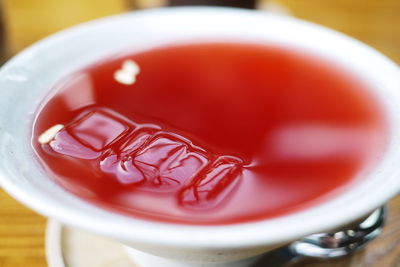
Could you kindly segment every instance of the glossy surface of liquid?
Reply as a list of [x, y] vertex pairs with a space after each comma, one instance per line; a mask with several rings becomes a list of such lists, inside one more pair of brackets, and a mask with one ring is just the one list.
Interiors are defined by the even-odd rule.
[[[194, 224], [216, 224], [235, 223], [269, 218], [310, 207], [338, 194], [365, 173], [384, 149], [385, 126], [379, 107], [363, 84], [340, 68], [305, 53], [277, 47], [239, 43], [203, 43], [167, 47], [105, 59], [68, 77], [58, 84], [54, 95], [44, 103], [35, 120], [32, 142], [39, 159], [51, 177], [59, 184], [76, 195], [104, 208], [136, 217], [160, 221]], [[65, 126], [48, 142], [41, 144], [37, 141], [41, 134], [57, 123]], [[132, 62], [138, 65], [140, 71], [134, 67]]]

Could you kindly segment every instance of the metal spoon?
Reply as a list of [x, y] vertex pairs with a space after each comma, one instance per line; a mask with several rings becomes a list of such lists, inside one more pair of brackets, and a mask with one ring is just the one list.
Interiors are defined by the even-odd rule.
[[387, 207], [382, 207], [376, 210], [360, 223], [346, 229], [335, 232], [314, 234], [292, 243], [285, 247], [276, 249], [266, 254], [250, 267], [280, 267], [300, 260], [305, 258], [328, 259], [332, 259], [342, 257], [350, 254], [364, 247], [369, 242], [379, 235], [385, 222], [387, 215]]

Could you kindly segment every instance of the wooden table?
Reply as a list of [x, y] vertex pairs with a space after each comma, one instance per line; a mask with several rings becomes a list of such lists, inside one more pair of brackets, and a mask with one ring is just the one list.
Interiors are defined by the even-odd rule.
[[[280, 0], [279, 3], [289, 8], [293, 15], [302, 18], [322, 24], [346, 33], [378, 49], [398, 63], [400, 63], [400, 0]], [[87, 20], [124, 11], [128, 5], [122, 0], [62, 0], [57, 1], [49, 0], [27, 0], [23, 1], [7, 0], [3, 2], [7, 19], [9, 48], [10, 53], [14, 53], [33, 42], [57, 30]], [[0, 189], [0, 267], [42, 267], [46, 266], [44, 251], [44, 235], [46, 219], [25, 208], [10, 197]], [[297, 264], [296, 266], [321, 267], [369, 266], [384, 267], [400, 267], [400, 195], [389, 203], [389, 219], [382, 235], [363, 251], [351, 257], [330, 262], [322, 262], [308, 261]], [[152, 2], [156, 0], [140, 0]]]

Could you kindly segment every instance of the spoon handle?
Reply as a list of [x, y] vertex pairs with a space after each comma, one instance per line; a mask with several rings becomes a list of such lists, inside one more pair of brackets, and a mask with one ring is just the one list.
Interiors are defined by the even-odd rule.
[[276, 249], [265, 254], [256, 262], [250, 267], [281, 267], [307, 257], [309, 258], [322, 259], [332, 259], [346, 256], [361, 249], [367, 244], [379, 235], [384, 225], [387, 215], [387, 209], [385, 206], [376, 210], [365, 219], [357, 224], [347, 228], [335, 232], [314, 234], [303, 238], [284, 247]]

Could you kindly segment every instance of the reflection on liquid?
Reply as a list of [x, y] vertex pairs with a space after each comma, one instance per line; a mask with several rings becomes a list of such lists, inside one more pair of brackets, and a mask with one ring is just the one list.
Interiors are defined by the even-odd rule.
[[267, 139], [269, 150], [264, 150], [269, 153], [273, 153], [275, 158], [294, 160], [312, 160], [336, 157], [357, 158], [365, 152], [369, 147], [360, 145], [369, 142], [379, 142], [379, 137], [373, 129], [370, 131], [356, 127], [346, 126], [337, 126], [318, 124], [303, 124], [298, 126], [294, 125], [278, 129], [272, 132], [271, 137]]
[[64, 104], [71, 110], [78, 110], [88, 105], [94, 104], [96, 103], [95, 92], [93, 86], [93, 82], [90, 75], [86, 73], [79, 73], [66, 81], [62, 86], [62, 91], [59, 91], [58, 94], [65, 103]]

